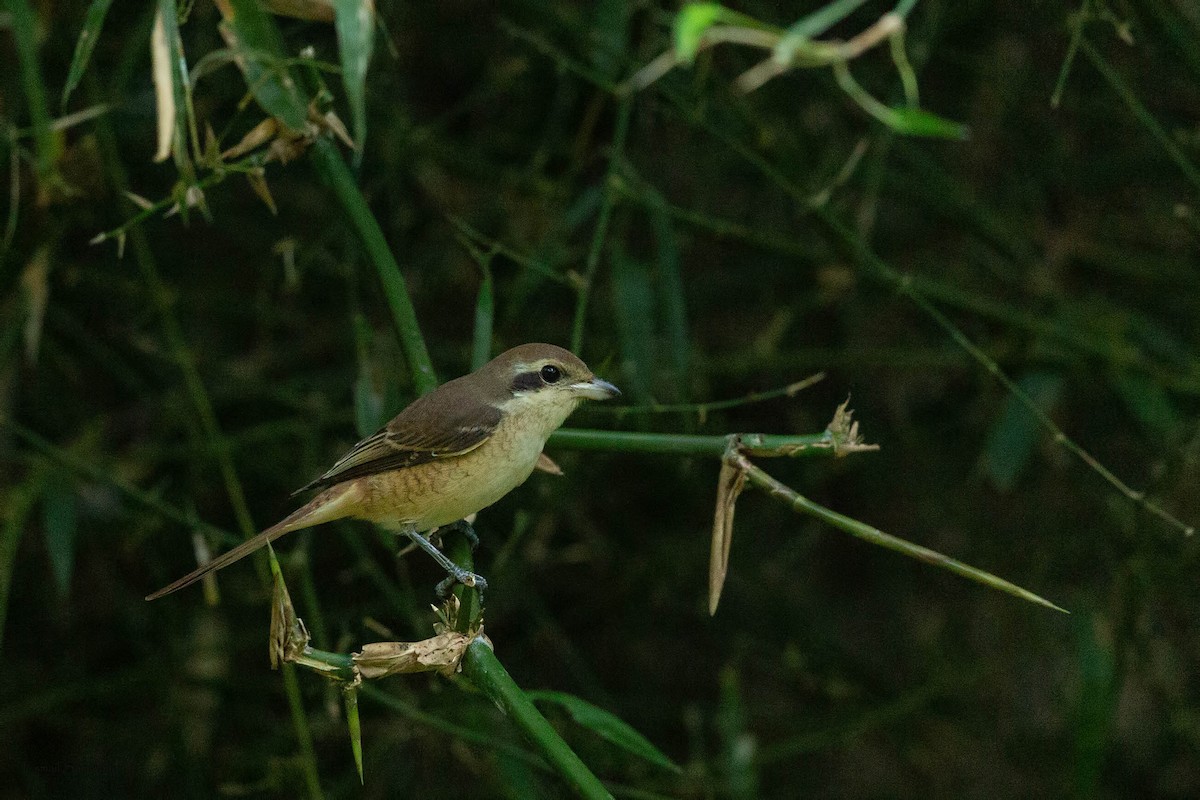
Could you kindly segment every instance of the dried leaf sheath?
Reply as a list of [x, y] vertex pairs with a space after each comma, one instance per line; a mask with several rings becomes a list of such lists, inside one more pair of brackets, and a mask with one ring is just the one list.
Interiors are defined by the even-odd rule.
[[745, 472], [728, 460], [723, 460], [718, 480], [717, 495], [711, 544], [709, 578], [709, 611], [712, 616], [717, 608], [727, 573], [732, 540], [735, 506], [738, 497], [744, 489], [746, 478]]

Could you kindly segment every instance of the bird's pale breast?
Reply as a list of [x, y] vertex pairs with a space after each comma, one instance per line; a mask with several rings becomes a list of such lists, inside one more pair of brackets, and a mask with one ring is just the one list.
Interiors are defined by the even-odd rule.
[[365, 490], [362, 504], [354, 516], [388, 526], [412, 523], [422, 531], [454, 522], [493, 504], [527, 479], [535, 467], [544, 443], [544, 436], [533, 435], [506, 420], [484, 444], [464, 455], [357, 479]]

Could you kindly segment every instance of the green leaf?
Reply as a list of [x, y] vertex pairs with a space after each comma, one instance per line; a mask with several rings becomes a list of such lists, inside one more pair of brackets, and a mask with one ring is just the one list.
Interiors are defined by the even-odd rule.
[[698, 52], [702, 36], [709, 28], [718, 23], [722, 14], [728, 10], [718, 4], [706, 3], [690, 4], [680, 10], [676, 17], [674, 27], [674, 44], [676, 55], [681, 63], [688, 64], [693, 62]]
[[729, 796], [735, 800], [750, 800], [759, 797], [759, 778], [754, 757], [753, 739], [748, 730], [744, 700], [740, 676], [734, 667], [728, 666], [721, 670], [719, 700], [715, 723], [722, 745], [721, 759], [727, 783], [725, 788]]
[[732, 25], [776, 32], [781, 32], [778, 28], [761, 22], [753, 17], [728, 9], [717, 3], [697, 3], [684, 6], [675, 17], [673, 36], [675, 53], [681, 64], [692, 64], [700, 48], [702, 38], [709, 29], [716, 25]]
[[61, 140], [53, 134], [46, 93], [45, 85], [39, 64], [37, 36], [38, 21], [36, 12], [28, 0], [10, 0], [6, 5], [9, 11], [11, 30], [15, 42], [20, 76], [28, 106], [30, 120], [34, 134], [37, 174], [42, 178], [48, 178], [57, 160]]
[[343, 690], [343, 697], [352, 751], [361, 785], [364, 781], [362, 743], [361, 724], [358, 706], [357, 685], [347, 685]]
[[47, 483], [44, 495], [42, 511], [44, 533], [55, 585], [60, 598], [64, 599], [68, 596], [74, 568], [77, 532], [76, 494], [74, 484], [64, 472], [56, 471]]
[[[1005, 493], [1011, 491], [1027, 465], [1042, 429], [1039, 422], [1015, 395], [1009, 395], [1001, 416], [990, 432], [984, 451], [982, 466], [997, 488]], [[1034, 371], [1022, 375], [1016, 383], [1042, 410], [1049, 410], [1058, 400], [1063, 387], [1063, 377], [1057, 373]]]
[[1103, 618], [1087, 615], [1075, 621], [1077, 659], [1074, 671], [1077, 676], [1073, 728], [1075, 750], [1074, 773], [1076, 796], [1098, 796], [1104, 767], [1110, 750], [1121, 681], [1114, 645], [1114, 634], [1111, 623]]
[[[164, 160], [168, 154], [163, 148], [168, 147], [181, 178], [175, 189], [180, 193], [179, 208], [181, 216], [186, 221], [190, 206], [182, 196], [194, 175], [188, 149], [189, 106], [188, 71], [182, 45], [176, 8], [174, 0], [159, 0], [152, 45], [155, 67], [154, 77], [159, 111], [160, 148], [156, 160]], [[169, 126], [169, 137], [165, 137], [164, 126]]]
[[573, 695], [552, 691], [525, 691], [526, 695], [533, 700], [557, 705], [567, 712], [576, 723], [590, 730], [608, 741], [649, 762], [676, 773], [681, 773], [682, 769], [633, 728], [615, 715]]
[[104, 21], [113, 0], [92, 0], [85, 17], [84, 25], [77, 40], [67, 79], [63, 89], [61, 103], [63, 107], [67, 105], [70, 95], [80, 82], [97, 43]]
[[802, 18], [787, 29], [787, 38], [795, 37], [808, 39], [819, 36], [844, 19], [864, 4], [867, 0], [834, 0], [816, 11]]
[[1114, 377], [1113, 385], [1123, 402], [1151, 437], [1164, 438], [1182, 429], [1183, 422], [1173, 403], [1170, 395], [1160, 384], [1144, 375], [1134, 374], [1127, 374]]
[[265, 111], [296, 133], [303, 131], [307, 120], [307, 101], [289, 71], [283, 56], [284, 49], [276, 27], [255, 0], [228, 0], [232, 11], [220, 25], [221, 32], [231, 50], [235, 53], [237, 64], [244, 74], [249, 90]]
[[490, 358], [494, 324], [495, 306], [493, 278], [488, 263], [480, 262], [482, 277], [475, 308], [471, 365], [472, 372], [483, 366]]
[[665, 331], [666, 342], [671, 369], [670, 382], [672, 389], [671, 400], [684, 403], [689, 397], [689, 368], [691, 344], [687, 319], [687, 308], [679, 247], [670, 218], [661, 207], [653, 207], [648, 210], [656, 244], [659, 292]]
[[631, 258], [614, 246], [612, 283], [618, 338], [630, 396], [638, 403], [650, 402], [653, 396], [656, 359], [655, 347], [656, 306], [647, 266]]
[[890, 115], [882, 121], [897, 132], [905, 135], [958, 140], [965, 140], [969, 138], [969, 130], [967, 126], [945, 119], [930, 112], [914, 108], [893, 108]]
[[367, 122], [365, 81], [372, 52], [375, 25], [373, 0], [334, 0], [335, 25], [342, 68], [342, 78], [351, 112], [356, 152], [354, 157], [356, 165], [360, 162], [364, 148]]
[[0, 641], [1, 643], [7, 613], [9, 593], [15, 568], [16, 555], [20, 540], [26, 528], [28, 519], [43, 489], [44, 472], [37, 469], [23, 485], [12, 487], [3, 494], [3, 502], [0, 506]]
[[358, 375], [352, 388], [356, 429], [360, 437], [365, 437], [378, 430], [384, 422], [386, 397], [385, 393], [377, 384], [372, 366], [371, 355], [374, 333], [366, 319], [361, 313], [356, 313], [354, 317], [356, 350], [358, 365]]

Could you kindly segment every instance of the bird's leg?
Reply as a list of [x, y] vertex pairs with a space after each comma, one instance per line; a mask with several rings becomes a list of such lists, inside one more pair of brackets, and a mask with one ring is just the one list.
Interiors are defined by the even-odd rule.
[[449, 577], [437, 585], [438, 596], [443, 596], [455, 583], [459, 583], [483, 593], [488, 584], [483, 577], [463, 568], [451, 560], [411, 525], [407, 525], [402, 530], [414, 543], [428, 554], [447, 572]]

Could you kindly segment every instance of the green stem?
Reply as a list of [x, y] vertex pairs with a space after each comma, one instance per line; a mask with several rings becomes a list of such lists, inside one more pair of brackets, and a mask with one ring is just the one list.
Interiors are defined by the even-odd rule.
[[294, 666], [288, 662], [281, 665], [290, 713], [297, 736], [303, 764], [302, 770], [309, 796], [318, 800], [324, 797], [316, 764], [315, 748], [304, 707], [299, 684]]
[[749, 483], [788, 505], [792, 510], [809, 514], [850, 535], [941, 568], [968, 579], [1027, 601], [1065, 613], [1069, 612], [1045, 599], [1008, 581], [932, 550], [896, 537], [813, 502], [779, 481], [740, 455], [735, 455], [733, 463], [745, 473]]
[[324, 136], [315, 141], [310, 149], [310, 156], [318, 172], [328, 182], [353, 227], [360, 237], [368, 255], [378, 274], [397, 328], [397, 333], [411, 372], [413, 382], [419, 394], [425, 394], [437, 386], [437, 379], [417, 319], [404, 277], [387, 243], [379, 223], [371, 212], [357, 185], [351, 172], [332, 141]]
[[[457, 584], [453, 591], [461, 603], [455, 627], [458, 632], [466, 634], [478, 629], [483, 610], [480, 594], [477, 589]], [[443, 537], [443, 546], [451, 560], [468, 571], [475, 571], [472, 548], [466, 534], [455, 527], [450, 527]]]
[[1138, 98], [1132, 88], [1108, 63], [1085, 36], [1079, 39], [1079, 48], [1129, 109], [1134, 118], [1155, 138], [1170, 158], [1194, 187], [1200, 188], [1200, 170], [1192, 163], [1173, 137], [1158, 121]]
[[477, 638], [468, 647], [462, 662], [463, 674], [498, 706], [524, 733], [546, 759], [580, 796], [592, 800], [612, 800], [612, 795], [558, 734], [513, 680], [496, 657], [492, 649], [484, 640]]
[[[560, 429], [550, 436], [549, 445], [578, 450], [631, 452], [722, 457], [728, 448], [729, 435], [694, 435], [626, 432], [583, 429]], [[761, 434], [740, 434], [742, 451], [760, 456], [783, 455], [795, 456], [806, 455], [834, 455], [834, 443], [827, 433], [794, 436]]]

